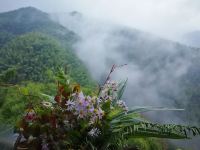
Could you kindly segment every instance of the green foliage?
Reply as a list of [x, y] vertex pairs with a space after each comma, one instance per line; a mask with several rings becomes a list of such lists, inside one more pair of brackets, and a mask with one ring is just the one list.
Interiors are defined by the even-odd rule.
[[24, 84], [20, 86], [6, 87], [1, 87], [0, 91], [1, 93], [1, 99], [0, 116], [0, 120], [4, 120], [3, 121], [2, 123], [7, 124], [13, 124], [15, 123], [17, 119], [21, 117], [23, 113], [23, 111], [26, 107], [30, 102], [37, 103], [41, 102], [41, 101], [46, 98], [40, 95], [41, 92], [45, 92], [48, 94], [56, 93], [55, 88], [56, 87], [55, 84], [46, 84], [29, 82], [28, 83], [24, 83]]
[[140, 150], [162, 150], [164, 149], [164, 145], [160, 144], [162, 143], [161, 140], [153, 138], [131, 138], [127, 141], [126, 145], [131, 148], [131, 146], [138, 146], [136, 147]]
[[8, 42], [14, 38], [14, 35], [8, 32], [0, 32], [0, 47], [1, 47]]
[[128, 79], [124, 82], [119, 83], [119, 90], [117, 94], [118, 94], [117, 97], [117, 99], [121, 99], [122, 97], [127, 84]]
[[45, 76], [45, 72], [49, 69], [53, 70], [54, 72], [58, 66], [63, 65], [63, 61], [64, 59], [62, 53], [62, 49], [58, 44], [56, 41], [49, 37], [39, 33], [31, 33], [17, 37], [3, 47], [1, 50], [0, 55], [0, 59], [2, 60], [1, 65], [1, 71], [6, 71], [10, 69], [11, 68], [16, 68], [17, 72], [17, 77], [15, 81], [15, 83], [17, 83], [25, 80], [40, 81], [44, 81], [48, 79]]
[[3, 73], [0, 74], [0, 82], [6, 83], [10, 83], [15, 82], [17, 74], [17, 70], [14, 66], [13, 68], [11, 67], [6, 70], [1, 72]]
[[[0, 52], [0, 59], [2, 60], [0, 66], [0, 70], [2, 73], [1, 77], [4, 82], [12, 81], [12, 83], [18, 83], [25, 80], [28, 80], [40, 82], [49, 82], [49, 76], [53, 74], [57, 71], [59, 67], [64, 66], [68, 66], [69, 75], [81, 84], [86, 86], [89, 85], [95, 85], [91, 81], [89, 76], [85, 68], [72, 52], [70, 50], [62, 48], [59, 43], [54, 39], [46, 35], [39, 33], [29, 33], [24, 35], [17, 37], [3, 47]], [[11, 73], [11, 71], [16, 71], [15, 75], [12, 79], [4, 79], [9, 78], [8, 73]]]
[[[0, 57], [1, 60], [0, 65], [0, 75], [2, 71], [6, 71], [10, 68], [17, 68], [18, 74], [16, 81], [14, 82], [26, 80], [41, 81], [48, 81], [48, 73], [52, 72], [53, 74], [55, 71], [57, 66], [62, 67], [67, 67], [68, 74], [83, 86], [91, 87], [95, 85], [87, 71], [86, 67], [84, 65], [77, 57], [73, 51], [72, 44], [78, 37], [71, 31], [67, 29], [59, 24], [51, 20], [49, 15], [41, 11], [31, 7], [28, 7], [0, 14], [0, 44], [1, 48]], [[6, 52], [8, 49], [8, 53]]]
[[139, 111], [137, 110], [139, 109], [134, 109], [127, 112], [127, 113], [128, 114], [119, 112], [120, 113], [116, 114], [112, 117], [111, 126], [113, 127], [113, 131], [117, 133], [120, 132], [121, 132], [122, 135], [120, 135], [124, 138], [131, 136], [136, 137], [154, 137], [165, 138], [180, 139], [189, 138], [189, 137], [192, 133], [194, 136], [200, 134], [200, 129], [196, 127], [183, 126], [179, 125], [168, 124], [164, 125], [156, 124], [148, 122], [143, 119], [139, 116], [136, 114], [141, 111], [151, 111], [151, 109], [144, 110], [146, 109], [143, 108]]

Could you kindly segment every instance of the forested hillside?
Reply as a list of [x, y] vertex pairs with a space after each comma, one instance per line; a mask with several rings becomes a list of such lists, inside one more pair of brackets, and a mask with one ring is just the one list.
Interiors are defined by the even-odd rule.
[[73, 77], [76, 80], [82, 84], [87, 85], [90, 81], [89, 76], [86, 69], [82, 63], [75, 55], [71, 46], [73, 42], [78, 38], [73, 32], [68, 30], [62, 26], [52, 21], [47, 14], [36, 9], [31, 7], [28, 7], [6, 13], [0, 14], [0, 27], [1, 37], [0, 41], [1, 47], [0, 56], [2, 61], [0, 66], [1, 76], [8, 71], [10, 71], [10, 69], [18, 71], [18, 79], [16, 76], [16, 81], [24, 80], [43, 81], [45, 77], [44, 72], [49, 70], [55, 71], [56, 68], [61, 67], [65, 67], [67, 66]]
[[[41, 11], [35, 8], [31, 7], [25, 7], [27, 8], [23, 8], [16, 10], [0, 14], [0, 28], [1, 34], [9, 35], [10, 36], [11, 34], [16, 36], [17, 35], [23, 34], [29, 32], [40, 32], [45, 33], [54, 37], [62, 41], [62, 42], [69, 43], [73, 41], [77, 38], [75, 34], [71, 31], [62, 26], [55, 22], [51, 21], [48, 14]], [[2, 35], [1, 38], [4, 38]], [[8, 38], [6, 35], [5, 38]]]
[[[10, 122], [14, 123], [17, 117], [22, 113], [21, 110], [25, 108], [29, 98], [25, 95], [36, 95], [41, 92], [53, 95], [55, 94], [55, 90], [51, 91], [56, 87], [54, 76], [62, 67], [74, 82], [80, 83], [85, 89], [87, 92], [89, 87], [95, 87], [95, 83], [90, 76], [86, 68], [80, 59], [76, 56], [72, 47], [72, 43], [76, 41], [79, 38], [73, 32], [58, 24], [52, 21], [46, 13], [31, 7], [28, 7], [13, 11], [0, 14], [0, 82], [1, 86], [0, 91], [1, 98], [0, 99], [0, 116], [1, 122], [7, 123]], [[36, 102], [39, 98], [35, 98]]]

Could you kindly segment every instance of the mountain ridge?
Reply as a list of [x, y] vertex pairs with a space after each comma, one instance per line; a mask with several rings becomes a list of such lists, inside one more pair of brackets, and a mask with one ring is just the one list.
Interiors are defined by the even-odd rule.
[[[1, 57], [4, 61], [5, 57], [1, 55], [4, 55], [7, 53], [5, 49], [7, 49], [12, 48], [9, 50], [10, 54], [15, 53], [13, 50], [17, 51], [17, 47], [22, 49], [26, 53], [25, 49], [32, 51], [32, 55], [35, 53], [36, 57], [40, 57], [32, 50], [37, 49], [43, 48], [42, 43], [43, 42], [47, 42], [43, 44], [49, 46], [50, 50], [52, 45], [46, 41], [45, 41], [45, 37], [55, 40], [51, 44], [60, 45], [55, 47], [56, 50], [60, 49], [65, 57], [60, 58], [61, 60], [66, 59], [64, 64], [68, 63], [71, 67], [72, 73], [76, 81], [86, 84], [90, 82], [89, 79], [90, 78], [84, 65], [79, 58], [75, 55], [74, 50], [72, 44], [79, 38], [76, 34], [65, 27], [52, 20], [48, 14], [37, 9], [33, 7], [26, 7], [22, 8], [8, 12], [0, 13], [0, 35]], [[29, 43], [27, 48], [23, 46], [23, 44], [19, 45], [20, 41], [16, 43], [19, 39], [22, 39], [21, 43]], [[77, 73], [79, 70], [83, 77], [80, 77]], [[27, 34], [27, 39], [20, 38]], [[33, 42], [36, 41], [36, 45], [32, 45]], [[1, 67], [1, 72], [3, 67], [5, 71], [5, 66]], [[29, 40], [33, 40], [32, 44], [28, 39]], [[39, 40], [41, 41], [37, 41], [37, 35]], [[29, 63], [27, 59], [25, 63]], [[9, 45], [13, 47], [15, 48], [8, 47]], [[28, 35], [30, 35], [30, 39], [29, 37]], [[35, 57], [33, 57], [29, 59], [31, 59]], [[6, 62], [9, 63], [9, 61]], [[64, 67], [66, 66], [61, 66]]]
[[59, 39], [60, 40], [62, 40], [69, 44], [71, 42], [72, 42], [76, 41], [78, 37], [73, 32], [61, 25], [51, 20], [50, 16], [46, 13], [41, 11], [40, 10], [33, 7], [26, 7], [8, 12], [2, 13], [0, 13], [0, 32], [4, 32], [13, 34], [14, 35], [18, 35], [23, 34], [27, 32], [34, 32], [36, 31], [51, 35]]

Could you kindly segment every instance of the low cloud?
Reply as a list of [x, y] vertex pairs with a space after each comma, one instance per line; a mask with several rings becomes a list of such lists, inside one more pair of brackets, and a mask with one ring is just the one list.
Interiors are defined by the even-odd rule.
[[[177, 107], [176, 103], [178, 99], [182, 104], [187, 103], [186, 101], [180, 101], [180, 96], [184, 96], [184, 92], [180, 83], [181, 79], [188, 73], [188, 69], [191, 67], [193, 58], [197, 57], [192, 53], [193, 49], [177, 43], [159, 38], [151, 34], [134, 29], [122, 26], [85, 17], [75, 11], [72, 16], [65, 14], [57, 16], [57, 20], [62, 24], [76, 33], [81, 37], [81, 40], [74, 45], [75, 50], [80, 59], [85, 63], [92, 76], [100, 83], [104, 80], [112, 65], [115, 64], [119, 65], [124, 64], [128, 64], [128, 65], [118, 69], [112, 74], [112, 79], [119, 81], [128, 78], [128, 82], [123, 99], [125, 100], [129, 107], [140, 106], [161, 106], [171, 108]], [[159, 112], [144, 113], [155, 122], [188, 124], [189, 123], [184, 121], [179, 117], [183, 112], [176, 112], [167, 111], [163, 112]], [[192, 141], [184, 141], [178, 142], [178, 145], [195, 149], [198, 149], [199, 146], [195, 140], [200, 140], [196, 139]]]

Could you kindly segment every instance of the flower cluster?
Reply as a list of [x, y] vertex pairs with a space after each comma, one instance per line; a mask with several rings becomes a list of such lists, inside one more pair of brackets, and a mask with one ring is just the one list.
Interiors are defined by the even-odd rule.
[[108, 81], [101, 87], [100, 96], [101, 99], [106, 101], [107, 100], [113, 100], [117, 99], [118, 84], [119, 83], [117, 83], [113, 81]]
[[81, 89], [79, 84], [70, 84], [69, 80], [65, 80], [63, 83], [63, 76], [62, 80], [58, 81], [58, 87], [56, 96], [54, 97], [54, 101], [49, 101], [45, 100], [40, 103], [33, 106], [32, 104], [28, 106], [28, 108], [24, 116], [20, 121], [18, 125], [18, 129], [24, 129], [17, 131], [27, 140], [26, 144], [31, 148], [30, 144], [37, 143], [38, 149], [46, 150], [51, 149], [81, 149], [82, 143], [83, 143], [90, 139], [101, 139], [108, 130], [109, 132], [109, 122], [108, 115], [113, 108], [119, 109], [123, 112], [127, 111], [127, 108], [125, 104], [122, 100], [119, 100], [118, 93], [120, 87], [118, 83], [108, 80], [106, 82], [100, 89], [99, 93], [94, 96], [85, 96]]
[[127, 112], [128, 111], [128, 107], [126, 105], [124, 101], [120, 100], [118, 102], [117, 100], [117, 105], [123, 109], [123, 110]]
[[104, 112], [101, 108], [99, 104], [97, 104], [97, 101], [95, 97], [91, 98], [90, 96], [85, 97], [82, 92], [78, 93], [73, 93], [71, 97], [71, 99], [67, 100], [66, 104], [67, 108], [67, 110], [71, 112], [79, 118], [77, 119], [88, 119], [90, 120], [90, 124], [93, 124], [99, 120], [101, 120], [104, 114]]
[[173, 138], [181, 139], [188, 138], [186, 132], [188, 130], [196, 134], [199, 134], [199, 129], [195, 127], [193, 128], [182, 126], [167, 125], [161, 126], [147, 122], [142, 118], [134, 118], [136, 112], [150, 110], [153, 108], [147, 109], [142, 108], [140, 109], [133, 109], [128, 111], [128, 108], [123, 100], [121, 99], [127, 80], [123, 82], [117, 83], [110, 80], [110, 75], [117, 66], [113, 66], [109, 75], [106, 80], [105, 84], [100, 89], [98, 93], [94, 96], [85, 96], [78, 84], [71, 84], [69, 79], [63, 74], [59, 75], [57, 93], [55, 97], [47, 96], [50, 99], [42, 101], [38, 104], [29, 104], [26, 112], [17, 124], [17, 130], [19, 134], [15, 144], [17, 147], [14, 149], [29, 149], [46, 150], [69, 149], [74, 150], [79, 149], [83, 150], [92, 149], [118, 149], [119, 143], [123, 142], [124, 139], [129, 138], [137, 132], [136, 136], [141, 135], [142, 138], [147, 132], [147, 136]]

